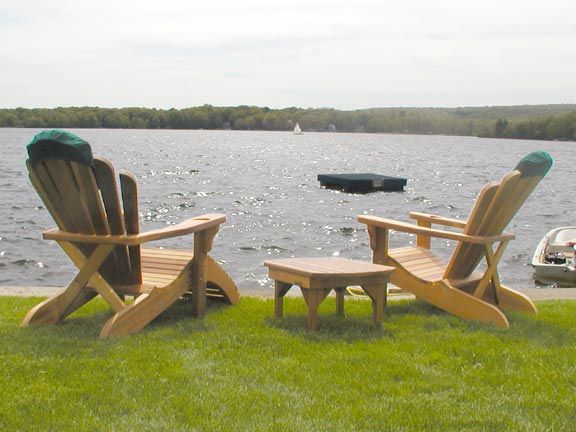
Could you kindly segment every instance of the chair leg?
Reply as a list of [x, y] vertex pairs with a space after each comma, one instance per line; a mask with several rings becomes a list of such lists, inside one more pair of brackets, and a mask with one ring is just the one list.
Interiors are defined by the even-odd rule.
[[189, 261], [175, 280], [165, 287], [153, 289], [150, 293], [139, 296], [133, 304], [121, 310], [107, 322], [100, 333], [101, 338], [116, 335], [122, 335], [139, 331], [165, 310], [173, 303], [187, 292], [191, 290], [194, 296], [193, 315], [197, 317], [204, 317], [206, 305], [206, 290], [208, 253], [212, 247], [212, 242], [218, 227], [194, 233], [194, 249], [193, 258]]
[[[468, 320], [478, 321], [494, 325], [498, 327], [509, 328], [509, 323], [505, 315], [501, 312], [499, 308], [478, 298], [464, 292], [452, 286], [445, 281], [434, 283], [433, 287], [430, 291], [434, 300], [429, 302], [455, 315]], [[427, 299], [419, 296], [425, 300]]]
[[391, 276], [391, 282], [403, 290], [414, 294], [416, 297], [450, 313], [468, 320], [474, 320], [492, 324], [501, 327], [508, 328], [509, 324], [507, 319], [503, 313], [495, 306], [483, 300], [473, 296], [451, 285], [445, 280], [430, 283], [424, 282], [413, 276], [402, 267], [395, 264], [396, 269]]
[[96, 291], [87, 287], [83, 289], [73, 302], [69, 305], [63, 313], [60, 319], [63, 319], [77, 310], [98, 295]]
[[52, 324], [59, 322], [96, 296], [95, 292], [86, 288], [82, 288], [79, 292], [73, 292], [66, 288], [59, 293], [38, 304], [29, 311], [22, 323], [22, 326]]
[[159, 288], [155, 288], [147, 294], [142, 294], [131, 304], [110, 318], [101, 330], [100, 337], [104, 337], [122, 335], [137, 332], [143, 328], [165, 310], [179, 298], [187, 292], [192, 284], [192, 262], [189, 262], [179, 276], [170, 284], [165, 287]]
[[240, 298], [240, 293], [234, 281], [221, 265], [210, 256], [206, 256], [206, 280], [218, 286], [229, 304], [233, 305], [238, 303]]
[[113, 245], [99, 245], [89, 258], [85, 261], [79, 272], [72, 281], [69, 286], [59, 293], [39, 304], [29, 311], [22, 324], [23, 326], [56, 323], [71, 313], [93, 298], [96, 294], [86, 288], [86, 285], [93, 277], [102, 263], [113, 249]]
[[194, 294], [194, 299], [192, 315], [197, 318], [201, 318], [205, 315], [207, 299], [207, 286], [206, 271], [208, 254], [212, 247], [213, 239], [218, 229], [217, 227], [204, 231], [194, 233], [194, 258], [189, 262], [190, 270], [189, 272], [191, 289]]
[[529, 313], [536, 315], [538, 314], [537, 309], [535, 305], [527, 296], [500, 284], [500, 289], [498, 290], [499, 298], [499, 305], [502, 309], [522, 312]]
[[165, 310], [179, 298], [192, 289], [194, 296], [193, 314], [198, 317], [202, 317], [205, 313], [206, 291], [206, 269], [205, 262], [207, 257], [205, 253], [196, 253], [193, 258], [183, 269], [178, 277], [167, 286], [160, 288], [155, 288], [147, 294], [140, 295], [133, 303], [110, 318], [101, 331], [100, 336], [105, 337], [117, 335], [123, 335], [139, 331]]

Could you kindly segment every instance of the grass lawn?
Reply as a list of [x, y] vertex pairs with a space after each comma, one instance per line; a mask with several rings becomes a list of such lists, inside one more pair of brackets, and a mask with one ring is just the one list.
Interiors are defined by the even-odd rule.
[[103, 301], [95, 300], [59, 325], [24, 328], [18, 327], [25, 314], [40, 299], [3, 297], [0, 306], [0, 431], [24, 430], [77, 431], [183, 430], [280, 431], [368, 430], [373, 431], [447, 430], [502, 431], [576, 431], [576, 301], [539, 302], [540, 317], [510, 314], [511, 329], [505, 330], [462, 321], [422, 303], [412, 301], [390, 302], [381, 331], [371, 328], [369, 302], [346, 300], [346, 318], [334, 316], [335, 300], [330, 298], [320, 308], [320, 330], [312, 334], [305, 330], [305, 308], [302, 298], [285, 299], [285, 320], [272, 320], [273, 301], [244, 297], [238, 306], [211, 306], [204, 320], [187, 319], [191, 305], [183, 299], [138, 335], [99, 340], [98, 333], [110, 314]]

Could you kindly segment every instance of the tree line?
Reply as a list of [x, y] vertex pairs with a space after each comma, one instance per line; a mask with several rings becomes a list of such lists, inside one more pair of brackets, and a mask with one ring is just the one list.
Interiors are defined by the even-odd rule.
[[0, 127], [61, 128], [179, 129], [209, 129], [264, 130], [280, 131], [293, 129], [296, 122], [306, 131], [326, 131], [380, 133], [436, 134], [547, 140], [576, 140], [576, 105], [558, 104], [554, 105], [530, 105], [503, 107], [426, 108], [379, 108], [345, 111], [327, 108], [304, 109], [295, 107], [280, 109], [253, 106], [219, 107], [207, 105], [182, 109], [77, 107], [0, 109]]

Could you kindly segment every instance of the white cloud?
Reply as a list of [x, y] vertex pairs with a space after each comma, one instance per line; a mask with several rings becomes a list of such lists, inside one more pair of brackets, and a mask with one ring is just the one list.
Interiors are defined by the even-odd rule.
[[477, 2], [447, 1], [325, 1], [321, 0], [243, 1], [215, 0], [201, 3], [175, 0], [153, 1], [74, 0], [11, 1], [0, 2], [0, 55], [3, 61], [0, 89], [3, 107], [74, 105], [180, 107], [209, 103], [217, 105], [254, 104], [272, 106], [333, 106], [339, 108], [357, 108], [375, 106], [439, 106], [574, 102], [575, 90], [573, 52], [576, 45], [575, 4], [571, 1], [492, 1]]

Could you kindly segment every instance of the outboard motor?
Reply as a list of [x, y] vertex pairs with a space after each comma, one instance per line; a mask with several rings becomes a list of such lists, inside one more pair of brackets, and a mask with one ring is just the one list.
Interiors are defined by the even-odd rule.
[[566, 264], [566, 258], [563, 252], [551, 252], [547, 253], [544, 259], [546, 263], [562, 265], [562, 264]]

